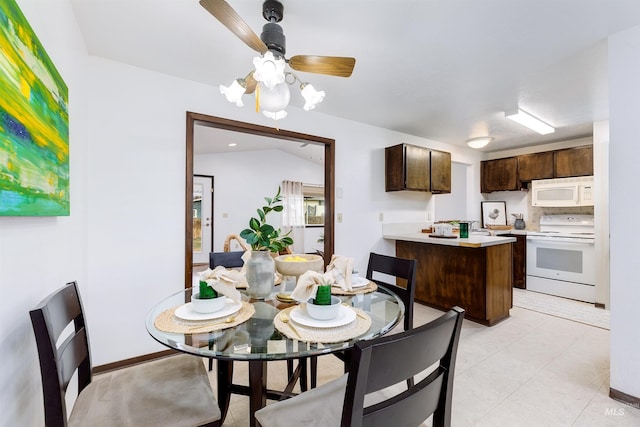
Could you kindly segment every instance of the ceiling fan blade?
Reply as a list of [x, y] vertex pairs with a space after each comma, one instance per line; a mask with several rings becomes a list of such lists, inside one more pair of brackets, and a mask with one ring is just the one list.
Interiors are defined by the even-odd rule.
[[343, 77], [350, 77], [354, 69], [356, 58], [346, 57], [318, 56], [306, 55], [297, 55], [289, 59], [289, 65], [293, 70]]
[[253, 72], [250, 72], [245, 79], [246, 88], [245, 92], [246, 94], [250, 94], [254, 92], [256, 88], [257, 82], [253, 76]]
[[266, 52], [268, 49], [264, 42], [259, 37], [225, 0], [200, 0], [199, 4], [210, 13], [233, 33], [252, 49], [262, 54]]

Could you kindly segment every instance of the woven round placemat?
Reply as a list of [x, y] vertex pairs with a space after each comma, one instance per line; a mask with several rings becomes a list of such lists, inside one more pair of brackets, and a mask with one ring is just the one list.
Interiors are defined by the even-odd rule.
[[336, 286], [332, 286], [331, 293], [335, 295], [342, 295], [346, 296], [353, 295], [369, 293], [376, 291], [378, 287], [376, 283], [370, 280], [367, 285], [353, 290], [352, 291], [344, 290], [341, 288]]
[[[348, 307], [356, 311], [356, 320], [346, 325], [333, 328], [315, 328], [301, 325], [294, 322], [295, 331], [289, 323], [293, 322], [290, 317], [290, 311], [297, 307], [297, 306], [284, 309], [278, 314], [274, 320], [274, 325], [278, 331], [289, 338], [307, 342], [330, 343], [342, 342], [359, 336], [367, 332], [371, 325], [372, 321], [368, 314], [354, 307]], [[283, 314], [289, 317], [288, 322], [284, 323], [281, 318]]]
[[178, 318], [175, 314], [176, 309], [182, 305], [165, 310], [158, 315], [154, 322], [155, 327], [160, 331], [174, 333], [203, 333], [216, 331], [237, 326], [252, 317], [255, 312], [253, 305], [247, 302], [242, 302], [242, 306], [238, 312], [232, 315], [217, 319], [197, 321], [191, 321]]

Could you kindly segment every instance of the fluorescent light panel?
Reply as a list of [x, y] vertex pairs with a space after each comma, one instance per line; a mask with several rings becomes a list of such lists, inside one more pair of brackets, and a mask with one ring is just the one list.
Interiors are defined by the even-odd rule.
[[520, 109], [517, 109], [517, 112], [513, 114], [504, 113], [507, 118], [533, 130], [542, 135], [549, 134], [555, 132], [554, 128]]

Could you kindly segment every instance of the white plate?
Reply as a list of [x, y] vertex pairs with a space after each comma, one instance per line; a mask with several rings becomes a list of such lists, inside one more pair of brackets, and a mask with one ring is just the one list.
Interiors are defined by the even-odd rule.
[[290, 313], [290, 319], [301, 325], [316, 328], [332, 328], [346, 325], [352, 322], [356, 319], [356, 312], [347, 306], [341, 305], [339, 313], [334, 319], [326, 320], [319, 320], [309, 316], [306, 310], [306, 304], [303, 304], [294, 308]]
[[242, 302], [235, 302], [228, 297], [227, 300], [223, 308], [217, 311], [210, 313], [201, 313], [193, 311], [192, 307], [192, 303], [187, 303], [177, 308], [175, 312], [176, 317], [180, 318], [180, 319], [193, 321], [214, 319], [232, 315], [239, 311], [242, 306]]
[[363, 277], [359, 276], [352, 275], [351, 280], [352, 288], [359, 288], [367, 286], [369, 284], [369, 280]]

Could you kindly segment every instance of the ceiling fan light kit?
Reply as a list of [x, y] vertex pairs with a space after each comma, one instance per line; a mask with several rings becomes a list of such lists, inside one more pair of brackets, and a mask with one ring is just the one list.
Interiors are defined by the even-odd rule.
[[284, 111], [288, 104], [290, 99], [290, 91], [288, 83], [280, 83], [271, 88], [262, 82], [260, 82], [256, 91], [256, 98], [258, 106], [266, 117], [277, 120], [287, 117], [287, 112]]
[[272, 89], [277, 85], [285, 81], [285, 62], [282, 57], [276, 58], [272, 52], [268, 51], [262, 56], [254, 57], [253, 62], [255, 69], [253, 76], [255, 80], [264, 84], [267, 88]]
[[235, 79], [229, 87], [225, 87], [224, 85], [219, 85], [220, 93], [224, 95], [229, 102], [234, 103], [239, 107], [242, 107], [244, 104], [242, 100], [242, 95], [246, 92], [246, 87], [243, 79]]
[[325, 97], [325, 91], [317, 91], [309, 82], [302, 82], [294, 73], [285, 70], [287, 63], [292, 70], [344, 77], [350, 77], [355, 66], [355, 58], [326, 56], [297, 55], [289, 59], [285, 59], [286, 47], [286, 38], [279, 23], [283, 19], [284, 9], [282, 3], [276, 0], [265, 0], [262, 9], [263, 16], [267, 21], [259, 38], [246, 23], [225, 0], [200, 0], [200, 4], [204, 8], [247, 45], [261, 55], [252, 59], [255, 69], [244, 79], [238, 78], [228, 88], [220, 84], [220, 92], [225, 95], [226, 99], [240, 107], [244, 105], [241, 98], [243, 94], [255, 93], [257, 110], [261, 109], [264, 115], [275, 120], [283, 119], [288, 114], [284, 110], [288, 105], [290, 98], [290, 85], [300, 81], [299, 89], [305, 101], [303, 109], [309, 111], [315, 108]]
[[318, 91], [310, 84], [305, 82], [300, 85], [301, 90], [301, 94], [305, 100], [305, 104], [302, 108], [306, 111], [309, 111], [315, 108], [318, 103], [322, 102], [325, 96], [325, 91]]
[[555, 128], [551, 126], [539, 119], [524, 111], [517, 107], [517, 110], [513, 112], [505, 112], [505, 116], [509, 119], [526, 127], [542, 135], [549, 134], [555, 132]]

